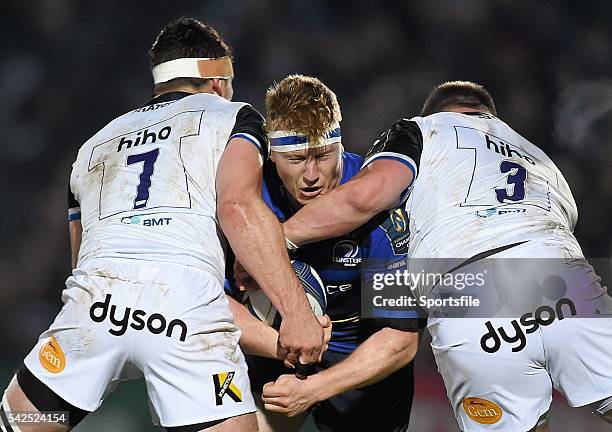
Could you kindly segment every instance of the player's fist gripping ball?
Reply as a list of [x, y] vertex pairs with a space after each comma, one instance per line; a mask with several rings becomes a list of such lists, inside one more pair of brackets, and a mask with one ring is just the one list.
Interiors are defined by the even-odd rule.
[[[312, 267], [302, 261], [294, 260], [291, 263], [294, 270], [303, 287], [314, 314], [317, 316], [321, 316], [325, 314], [327, 306], [327, 299], [324, 285], [320, 277]], [[281, 317], [262, 289], [256, 289], [245, 292], [242, 302], [248, 309], [250, 313], [266, 324], [278, 329], [280, 329]]]

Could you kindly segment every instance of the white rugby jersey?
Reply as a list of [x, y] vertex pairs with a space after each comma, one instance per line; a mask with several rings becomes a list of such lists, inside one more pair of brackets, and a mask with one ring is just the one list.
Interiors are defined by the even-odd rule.
[[205, 269], [222, 280], [224, 276], [224, 253], [216, 219], [216, 200], [215, 180], [218, 162], [230, 138], [238, 136], [248, 140], [258, 147], [265, 159], [268, 153], [267, 140], [264, 133], [262, 116], [248, 104], [228, 101], [214, 94], [202, 93], [192, 94], [177, 92], [161, 95], [142, 107], [127, 113], [112, 121], [84, 144], [80, 149], [71, 174], [69, 200], [69, 219], [82, 219], [83, 233], [78, 262], [79, 267], [85, 266], [87, 261], [93, 258], [125, 258], [152, 261], [173, 262]]
[[367, 157], [364, 165], [381, 158], [395, 159], [406, 164], [416, 174], [406, 205], [410, 218], [411, 238], [409, 252], [410, 257], [468, 258], [501, 247], [533, 239], [561, 239], [579, 247], [572, 233], [577, 219], [576, 205], [566, 180], [550, 158], [541, 150], [514, 131], [505, 123], [492, 115], [481, 113], [466, 114], [443, 112], [428, 116], [400, 120], [376, 142]]

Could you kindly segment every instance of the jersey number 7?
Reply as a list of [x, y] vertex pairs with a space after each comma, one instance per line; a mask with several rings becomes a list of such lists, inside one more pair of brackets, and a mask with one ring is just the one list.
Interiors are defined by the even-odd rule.
[[137, 189], [137, 194], [134, 203], [133, 209], [140, 209], [145, 207], [149, 198], [149, 190], [151, 186], [151, 177], [154, 170], [154, 166], [159, 154], [159, 148], [155, 149], [145, 153], [130, 155], [127, 159], [127, 165], [130, 165], [143, 162], [143, 170], [139, 177], [139, 183]]

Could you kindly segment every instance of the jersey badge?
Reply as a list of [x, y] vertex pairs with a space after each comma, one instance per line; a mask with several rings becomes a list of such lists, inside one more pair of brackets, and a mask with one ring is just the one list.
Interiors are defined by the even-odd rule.
[[216, 405], [219, 406], [223, 404], [223, 400], [226, 395], [230, 397], [236, 403], [243, 401], [242, 393], [233, 381], [236, 372], [231, 371], [229, 372], [223, 372], [212, 375], [215, 391]]
[[385, 231], [387, 236], [391, 242], [393, 248], [394, 254], [399, 255], [407, 254], [410, 234], [409, 229], [409, 219], [406, 211], [402, 208], [398, 208], [389, 213], [389, 217], [381, 224], [381, 228]]
[[64, 370], [66, 363], [64, 352], [55, 337], [51, 336], [47, 340], [42, 346], [39, 352], [39, 359], [41, 364], [48, 372], [56, 374], [61, 372]]

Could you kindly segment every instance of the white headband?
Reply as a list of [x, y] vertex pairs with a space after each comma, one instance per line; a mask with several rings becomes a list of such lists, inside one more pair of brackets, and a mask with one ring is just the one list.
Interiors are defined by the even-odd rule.
[[270, 140], [270, 147], [271, 151], [282, 152], [288, 152], [312, 148], [317, 148], [336, 143], [341, 143], [341, 130], [338, 123], [334, 123], [330, 129], [325, 135], [323, 139], [314, 142], [310, 142], [308, 136], [298, 134], [294, 131], [274, 131], [269, 133], [268, 136]]
[[217, 58], [180, 58], [159, 64], [152, 68], [153, 79], [155, 84], [162, 83], [177, 78], [198, 78], [209, 79], [213, 78], [226, 79], [233, 78], [234, 74], [232, 64], [230, 58], [226, 56]]

